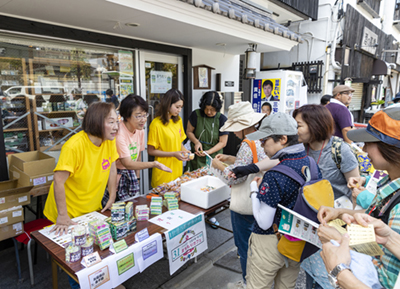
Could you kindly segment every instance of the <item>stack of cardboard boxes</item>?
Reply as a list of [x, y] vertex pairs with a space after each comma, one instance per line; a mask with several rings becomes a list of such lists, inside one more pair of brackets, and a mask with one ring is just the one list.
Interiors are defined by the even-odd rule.
[[50, 184], [53, 179], [53, 171], [55, 167], [55, 159], [47, 154], [37, 151], [8, 155], [10, 181], [0, 182], [0, 241], [23, 234], [24, 230], [23, 222], [24, 220], [24, 212], [22, 206], [30, 204], [30, 192], [35, 185]]

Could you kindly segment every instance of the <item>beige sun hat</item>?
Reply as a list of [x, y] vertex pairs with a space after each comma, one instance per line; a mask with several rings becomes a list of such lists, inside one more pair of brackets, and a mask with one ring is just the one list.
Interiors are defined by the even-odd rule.
[[258, 123], [266, 114], [260, 113], [256, 113], [253, 109], [251, 103], [247, 101], [243, 102], [232, 104], [234, 105], [229, 106], [228, 114], [228, 118], [223, 127], [219, 128], [221, 132], [236, 132], [250, 127]]

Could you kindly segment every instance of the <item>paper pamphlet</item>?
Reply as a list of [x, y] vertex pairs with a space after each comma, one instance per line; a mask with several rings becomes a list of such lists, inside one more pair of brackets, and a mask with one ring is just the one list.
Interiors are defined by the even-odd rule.
[[357, 252], [372, 256], [384, 255], [384, 253], [380, 247], [376, 242], [375, 234], [373, 225], [368, 225], [368, 227], [364, 227], [356, 224], [351, 224], [347, 226], [347, 232], [350, 237], [350, 247]]
[[343, 225], [347, 225], [343, 220], [339, 219], [334, 219], [336, 220], [333, 220], [329, 222], [328, 221], [328, 225], [333, 227], [337, 229], [342, 235], [346, 233], [347, 233], [347, 231], [344, 227], [343, 229]]
[[[342, 208], [346, 209], [353, 210], [353, 204], [351, 200], [348, 197], [343, 195], [343, 196], [340, 197], [334, 200], [334, 208]], [[354, 210], [362, 210], [363, 208], [361, 206], [357, 205], [354, 208]]]
[[[71, 229], [74, 226], [70, 226], [68, 231], [65, 235], [65, 233], [61, 236], [57, 236], [55, 232], [50, 233], [50, 231], [53, 227], [55, 225], [53, 225], [38, 231], [43, 235], [56, 243], [62, 247], [64, 247], [70, 243], [71, 241]], [[88, 223], [89, 222], [97, 219], [101, 220], [105, 220], [107, 217], [104, 215], [98, 212], [93, 212], [74, 218], [71, 220], [79, 224], [80, 225], [87, 227]]]
[[[213, 158], [207, 153], [203, 151], [203, 152], [206, 156], [206, 165], [208, 170], [213, 173], [213, 175], [217, 177], [225, 183], [228, 184], [229, 182], [229, 180], [224, 177], [222, 172], [219, 170], [213, 167], [212, 164]], [[223, 163], [224, 166], [227, 164]]]
[[384, 171], [375, 170], [371, 175], [371, 177], [366, 186], [366, 189], [371, 193], [375, 195], [376, 195], [377, 189], [377, 185], [380, 180], [388, 174]]
[[310, 243], [322, 249], [322, 245], [319, 239], [317, 232], [319, 225], [311, 220], [279, 204], [278, 205], [282, 210], [281, 218], [279, 226], [279, 232], [283, 233]]

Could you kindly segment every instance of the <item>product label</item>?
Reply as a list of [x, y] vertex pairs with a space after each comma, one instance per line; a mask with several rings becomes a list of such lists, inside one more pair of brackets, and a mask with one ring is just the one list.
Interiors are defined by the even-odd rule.
[[135, 266], [134, 257], [133, 253], [130, 254], [118, 260], [117, 261], [118, 274], [120, 275], [124, 273]]
[[83, 247], [82, 245], [81, 249], [81, 253], [82, 257], [84, 257], [88, 255], [93, 253], [93, 245], [87, 247]]
[[22, 231], [22, 222], [18, 222], [20, 223], [13, 224], [13, 230], [20, 231]]
[[5, 202], [5, 197], [1, 198], [0, 199], [0, 204], [4, 204]]
[[0, 224], [4, 224], [8, 222], [8, 217], [2, 217], [4, 218], [0, 218]]
[[79, 261], [81, 257], [81, 254], [80, 249], [79, 251], [70, 253], [70, 257], [69, 259], [71, 263], [73, 263]]
[[75, 235], [74, 238], [75, 244], [78, 246], [80, 246], [86, 243], [86, 236], [85, 234], [83, 235]]
[[46, 183], [46, 177], [41, 177], [39, 178], [33, 179], [33, 184], [34, 186], [44, 184]]
[[25, 202], [28, 200], [28, 196], [24, 196], [19, 198], [18, 199], [19, 204], [20, 203]]
[[53, 177], [55, 176], [52, 175], [47, 177], [48, 181], [53, 181]]
[[128, 248], [128, 247], [125, 240], [123, 239], [119, 241], [114, 243], [113, 246], [116, 253], [118, 253]]
[[99, 270], [93, 273], [88, 276], [89, 278], [90, 288], [93, 289], [97, 288], [102, 285], [109, 281], [110, 279], [109, 269], [107, 265]]
[[12, 213], [12, 217], [17, 217], [22, 216], [22, 210], [17, 210], [19, 211], [16, 211]]

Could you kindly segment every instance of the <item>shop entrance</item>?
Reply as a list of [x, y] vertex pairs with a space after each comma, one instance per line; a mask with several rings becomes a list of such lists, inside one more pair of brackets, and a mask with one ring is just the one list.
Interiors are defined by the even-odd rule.
[[[183, 90], [182, 77], [182, 57], [177, 55], [157, 54], [141, 51], [140, 50], [139, 55], [140, 62], [139, 63], [139, 91], [141, 96], [146, 99], [149, 105], [149, 115], [146, 127], [145, 139], [146, 147], [142, 155], [142, 162], [151, 161], [155, 159], [151, 156], [148, 156], [147, 151], [147, 143], [148, 129], [151, 122], [153, 120], [158, 109], [161, 97], [171, 88], [175, 88], [181, 91]], [[146, 171], [141, 171], [141, 185], [140, 183], [141, 194], [144, 194], [148, 192], [150, 188], [151, 176], [151, 171], [150, 169]], [[181, 117], [183, 117], [183, 109], [181, 112]]]

